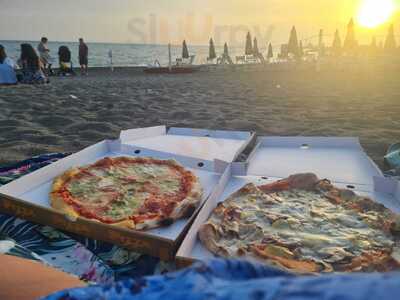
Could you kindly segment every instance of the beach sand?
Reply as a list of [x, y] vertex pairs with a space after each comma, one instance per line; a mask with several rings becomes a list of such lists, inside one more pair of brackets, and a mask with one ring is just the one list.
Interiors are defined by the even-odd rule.
[[52, 152], [77, 151], [89, 145], [107, 138], [117, 138], [120, 130], [138, 127], [161, 125], [234, 130], [256, 130], [260, 135], [307, 136], [359, 136], [368, 154], [382, 167], [382, 158], [389, 144], [400, 140], [400, 78], [398, 71], [331, 72], [299, 71], [272, 72], [264, 68], [240, 68], [199, 72], [188, 75], [146, 75], [134, 68], [121, 68], [112, 73], [106, 69], [91, 69], [88, 77], [52, 77], [50, 85], [36, 86], [22, 85], [10, 87], [0, 87], [0, 164], [10, 163], [36, 155]]

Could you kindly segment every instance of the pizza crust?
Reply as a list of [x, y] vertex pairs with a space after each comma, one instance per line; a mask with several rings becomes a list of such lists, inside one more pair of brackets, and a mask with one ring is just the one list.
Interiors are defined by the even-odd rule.
[[[202, 196], [203, 192], [200, 181], [197, 177], [193, 175], [192, 182], [192, 188], [185, 199], [184, 199], [178, 203], [171, 214], [166, 218], [158, 218], [149, 220], [136, 224], [136, 229], [142, 230], [147, 229], [160, 227], [169, 225], [180, 219], [190, 217], [194, 213], [196, 209], [200, 204], [202, 200]], [[179, 164], [174, 160], [169, 161], [175, 164]]]
[[[199, 180], [195, 175], [190, 172], [192, 176], [192, 188], [189, 192], [186, 198], [178, 203], [169, 217], [162, 217], [162, 216], [151, 219], [144, 220], [143, 222], [136, 223], [131, 219], [120, 222], [109, 224], [108, 225], [130, 229], [139, 230], [145, 230], [169, 225], [179, 219], [191, 216], [202, 200], [203, 191]], [[59, 192], [66, 182], [72, 177], [80, 173], [81, 168], [72, 168], [54, 180], [50, 194], [50, 203], [53, 208], [65, 214], [68, 219], [75, 220], [78, 218], [86, 219], [92, 221], [102, 223], [102, 222], [96, 219], [90, 219], [80, 215], [69, 205], [63, 199]], [[182, 167], [174, 160], [166, 160], [170, 163]], [[151, 163], [153, 159], [151, 158], [140, 158], [149, 163]], [[111, 158], [107, 158], [105, 159], [112, 160]], [[117, 160], [120, 158], [114, 158]]]
[[201, 226], [198, 233], [198, 236], [200, 240], [205, 246], [211, 252], [216, 255], [225, 257], [229, 257], [229, 252], [223, 247], [218, 245], [217, 240], [218, 242], [219, 238], [217, 231], [217, 227], [216, 222], [222, 221], [223, 215], [225, 210], [229, 203], [235, 201], [236, 198], [248, 193], [252, 193], [257, 192], [261, 193], [254, 184], [250, 183], [236, 192], [230, 196], [223, 202], [219, 203], [212, 213], [209, 221]]
[[63, 174], [61, 176], [57, 177], [53, 183], [50, 195], [50, 203], [53, 208], [63, 213], [68, 217], [72, 219], [76, 219], [80, 216], [79, 215], [72, 207], [65, 203], [64, 199], [61, 196], [59, 192], [64, 185], [67, 180], [73, 176], [79, 173], [79, 169], [78, 168], [74, 168], [67, 171]]

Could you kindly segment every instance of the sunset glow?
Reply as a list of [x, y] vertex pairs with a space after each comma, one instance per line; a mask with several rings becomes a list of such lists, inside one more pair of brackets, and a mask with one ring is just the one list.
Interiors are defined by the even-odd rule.
[[359, 10], [357, 20], [359, 24], [365, 27], [370, 28], [374, 28], [389, 21], [395, 11], [395, 4], [393, 0], [364, 0]]

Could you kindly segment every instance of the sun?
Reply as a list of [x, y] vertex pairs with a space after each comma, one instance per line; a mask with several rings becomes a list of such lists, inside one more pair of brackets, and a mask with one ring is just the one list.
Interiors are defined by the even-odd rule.
[[357, 20], [359, 24], [365, 27], [370, 28], [374, 28], [390, 20], [395, 11], [396, 7], [394, 1], [395, 0], [364, 0], [361, 5], [358, 13]]

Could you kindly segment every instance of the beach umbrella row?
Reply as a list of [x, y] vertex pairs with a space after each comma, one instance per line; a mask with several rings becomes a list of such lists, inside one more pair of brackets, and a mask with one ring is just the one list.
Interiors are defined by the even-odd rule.
[[[354, 20], [351, 19], [347, 27], [347, 33], [343, 45], [340, 37], [339, 30], [335, 31], [334, 37], [331, 49], [333, 55], [338, 56], [342, 55], [342, 51], [349, 52], [354, 51], [358, 46], [355, 33], [355, 27]], [[298, 40], [297, 32], [295, 26], [293, 26], [290, 33], [289, 41], [287, 45], [287, 53], [292, 54], [297, 58], [304, 56], [304, 50], [302, 42]], [[249, 31], [246, 36], [245, 55], [260, 55], [257, 38], [252, 39]], [[384, 45], [381, 44], [385, 51], [390, 52], [397, 49], [397, 45], [396, 43], [393, 23], [389, 28]], [[213, 39], [211, 38], [209, 42], [209, 55], [208, 59], [212, 60], [217, 58]], [[320, 55], [324, 54], [325, 46], [323, 40], [323, 31], [322, 28], [319, 32], [319, 38], [318, 47]], [[182, 46], [182, 58], [189, 58], [189, 52], [185, 39]], [[273, 44], [269, 43], [267, 57], [269, 59], [274, 57], [272, 45]], [[374, 36], [370, 46], [371, 50], [378, 49], [378, 45]], [[229, 55], [227, 42], [225, 43], [223, 56], [228, 57]]]
[[[214, 39], [210, 38], [209, 43], [209, 51], [208, 60], [212, 60], [217, 58], [214, 41], [212, 40]], [[190, 58], [188, 48], [185, 40], [184, 39], [182, 46], [182, 58]], [[225, 59], [229, 59], [230, 60], [229, 56], [229, 52], [227, 43], [224, 44], [223, 56]]]
[[[257, 38], [256, 38], [252, 41], [249, 31], [246, 37], [246, 47], [245, 54], [248, 55], [259, 55], [260, 53], [259, 51]], [[209, 43], [209, 54], [208, 59], [212, 60], [213, 59], [217, 58], [214, 42], [212, 38], [210, 38]], [[186, 59], [190, 57], [186, 41], [185, 39], [182, 44], [182, 58], [186, 58]], [[223, 55], [226, 57], [229, 56], [229, 52], [227, 43], [225, 43], [224, 46], [224, 51]], [[271, 48], [272, 50], [272, 44], [271, 46], [270, 44]]]
[[[354, 21], [351, 19], [347, 27], [347, 31], [345, 39], [342, 46], [342, 41], [340, 37], [339, 30], [335, 30], [334, 39], [332, 45], [332, 53], [336, 56], [341, 56], [342, 52], [349, 53], [353, 53], [357, 50], [358, 46], [358, 42], [356, 38]], [[388, 53], [394, 53], [392, 52], [398, 48], [396, 43], [393, 23], [389, 27], [387, 35], [385, 39], [384, 45], [380, 46]], [[373, 51], [379, 48], [375, 37], [373, 37], [369, 48]]]
[[[209, 42], [209, 54], [208, 59], [211, 60], [217, 58], [214, 42], [212, 38], [211, 38]], [[186, 58], [186, 59], [190, 57], [189, 54], [188, 48], [185, 40], [184, 39], [182, 46], [182, 58]], [[226, 42], [224, 45], [224, 51], [223, 53], [224, 57], [228, 57], [229, 55], [228, 46]]]

